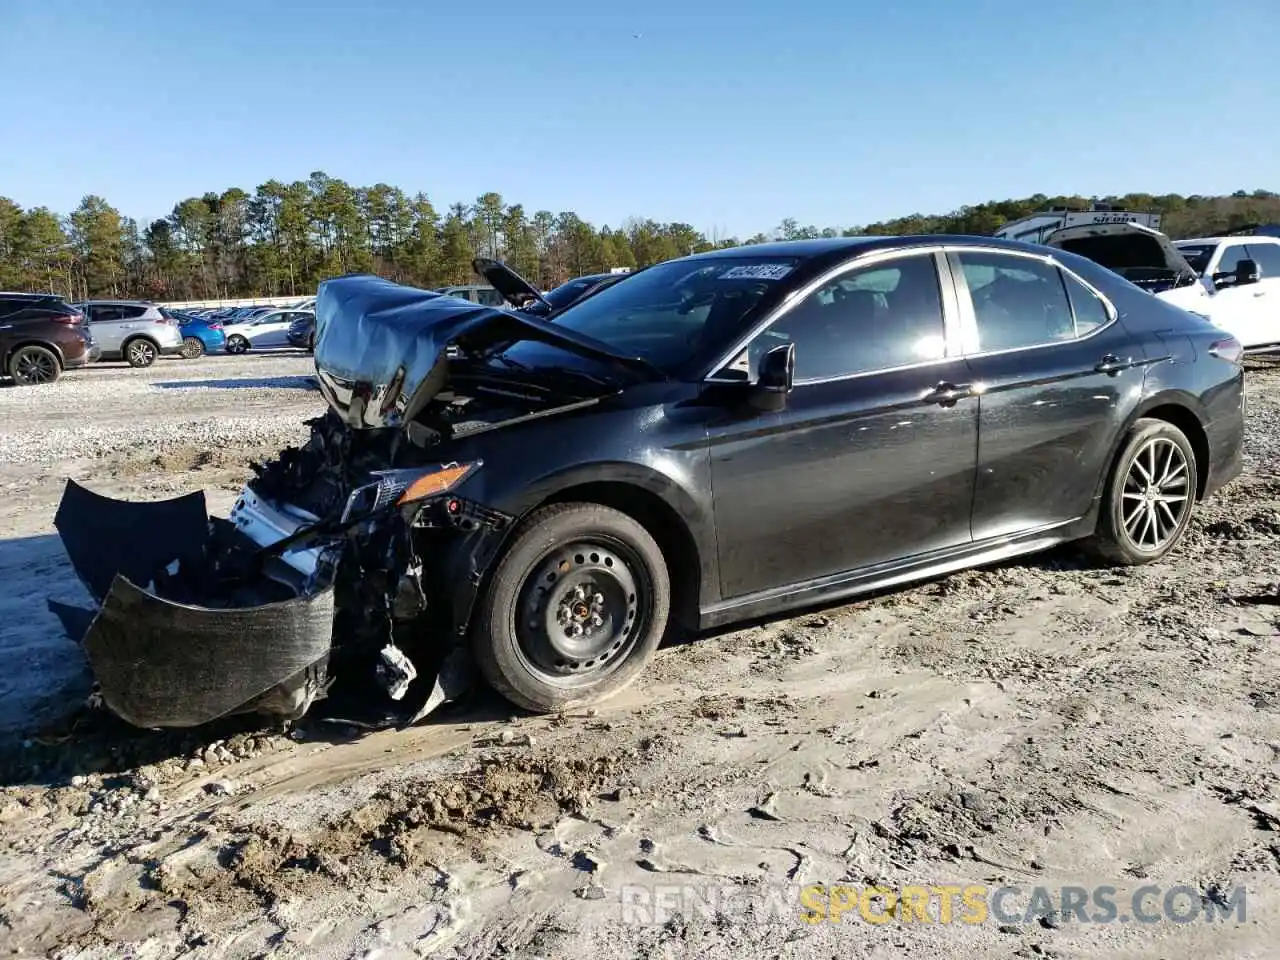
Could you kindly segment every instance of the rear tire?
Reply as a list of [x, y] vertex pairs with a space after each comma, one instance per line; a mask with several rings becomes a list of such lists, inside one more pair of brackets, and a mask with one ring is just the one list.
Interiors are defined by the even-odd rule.
[[237, 355], [245, 353], [249, 348], [249, 343], [246, 338], [239, 335], [233, 335], [227, 339], [225, 350], [229, 353]]
[[125, 343], [123, 349], [125, 358], [131, 367], [142, 368], [150, 367], [155, 361], [158, 355], [158, 349], [152, 341], [139, 337]]
[[315, 336], [313, 332], [308, 339], [308, 343], [307, 348], [309, 352], [314, 353], [315, 345]]
[[181, 356], [185, 359], [191, 360], [200, 358], [204, 354], [205, 350], [203, 343], [198, 337], [184, 337]]
[[536, 511], [514, 532], [512, 543], [498, 562], [471, 624], [471, 640], [477, 664], [490, 685], [514, 704], [536, 712], [553, 712], [599, 701], [620, 691], [637, 677], [665, 634], [670, 608], [670, 579], [660, 548], [646, 529], [629, 515], [595, 503], [554, 504]]
[[1137, 421], [1126, 438], [1107, 483], [1095, 534], [1081, 543], [1084, 549], [1098, 559], [1117, 565], [1139, 565], [1159, 560], [1172, 550], [1184, 536], [1194, 508], [1199, 479], [1194, 451], [1185, 434], [1177, 427], [1163, 420], [1143, 418]]
[[50, 349], [37, 345], [28, 345], [20, 348], [11, 356], [8, 367], [8, 372], [17, 385], [30, 386], [55, 382], [61, 374], [61, 365], [56, 354]]

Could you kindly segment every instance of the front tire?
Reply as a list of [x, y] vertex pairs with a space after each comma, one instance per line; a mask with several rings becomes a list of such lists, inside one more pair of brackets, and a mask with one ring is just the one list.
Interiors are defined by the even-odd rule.
[[47, 348], [37, 345], [29, 345], [20, 348], [10, 358], [8, 372], [17, 385], [29, 386], [56, 382], [61, 372], [61, 365], [55, 353]]
[[155, 345], [149, 340], [142, 338], [137, 338], [125, 344], [124, 352], [126, 359], [130, 366], [137, 368], [145, 368], [151, 366], [155, 361], [158, 355], [158, 351]]
[[200, 358], [204, 354], [205, 350], [203, 343], [197, 336], [184, 337], [181, 355], [185, 359], [191, 360]]
[[592, 502], [551, 505], [533, 512], [514, 534], [512, 544], [499, 561], [473, 620], [471, 634], [476, 663], [489, 683], [512, 703], [536, 712], [554, 712], [599, 701], [620, 691], [637, 677], [664, 636], [670, 609], [670, 577], [659, 546], [641, 524], [622, 512]]
[[1163, 420], [1143, 418], [1135, 423], [1117, 459], [1103, 497], [1097, 530], [1084, 544], [1086, 549], [1100, 559], [1117, 565], [1139, 565], [1159, 560], [1172, 550], [1185, 534], [1194, 507], [1199, 481], [1194, 451], [1186, 435], [1177, 427]]

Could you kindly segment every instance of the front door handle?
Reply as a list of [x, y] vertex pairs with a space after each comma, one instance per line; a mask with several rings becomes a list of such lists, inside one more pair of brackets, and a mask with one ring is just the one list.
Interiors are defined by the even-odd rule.
[[1267, 291], [1255, 291], [1252, 295], [1256, 298], [1259, 297], [1263, 297]]
[[956, 384], [946, 381], [942, 381], [922, 397], [922, 402], [947, 407], [954, 406], [959, 399], [972, 396], [973, 392], [971, 384]]
[[1123, 360], [1113, 354], [1107, 354], [1095, 365], [1094, 370], [1099, 373], [1104, 373], [1113, 376], [1124, 370], [1128, 369], [1134, 365], [1132, 360]]

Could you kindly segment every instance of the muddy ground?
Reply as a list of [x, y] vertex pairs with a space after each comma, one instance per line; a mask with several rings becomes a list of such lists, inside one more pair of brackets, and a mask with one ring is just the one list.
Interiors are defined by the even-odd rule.
[[[163, 496], [204, 487], [215, 511], [227, 508], [252, 458], [287, 440], [320, 401], [306, 386], [307, 358], [287, 354], [156, 365], [163, 370], [93, 369], [31, 392], [0, 388], [3, 450], [51, 449], [0, 459], [0, 698], [7, 731], [0, 767], [0, 952], [51, 957], [679, 957], [1225, 957], [1274, 956], [1280, 934], [1280, 660], [1276, 646], [1280, 567], [1280, 364], [1250, 362], [1249, 466], [1244, 477], [1199, 509], [1185, 544], [1164, 563], [1128, 570], [1090, 568], [1065, 549], [848, 604], [713, 635], [662, 650], [643, 680], [597, 710], [550, 718], [521, 716], [489, 696], [408, 732], [362, 733], [313, 722], [286, 734], [239, 722], [200, 735], [132, 732], [99, 713], [71, 710], [88, 691], [78, 651], [59, 637], [43, 600], [79, 596], [50, 524], [66, 475], [118, 496]], [[841, 922], [804, 923], [801, 889], [815, 884], [898, 889], [908, 884], [1020, 888], [982, 922], [939, 922], [940, 893], [926, 921], [891, 896], [852, 909]], [[1115, 921], [1048, 909], [1032, 890], [1114, 886]], [[1156, 886], [1150, 923], [1130, 914], [1130, 894]], [[1162, 894], [1178, 886], [1169, 917], [1160, 918]]]

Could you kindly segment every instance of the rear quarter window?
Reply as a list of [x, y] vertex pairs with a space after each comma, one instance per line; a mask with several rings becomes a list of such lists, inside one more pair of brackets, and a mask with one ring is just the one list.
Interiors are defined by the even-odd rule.
[[1086, 286], [1069, 273], [1063, 272], [1063, 277], [1074, 316], [1076, 337], [1083, 336], [1107, 324], [1111, 318], [1103, 301]]

